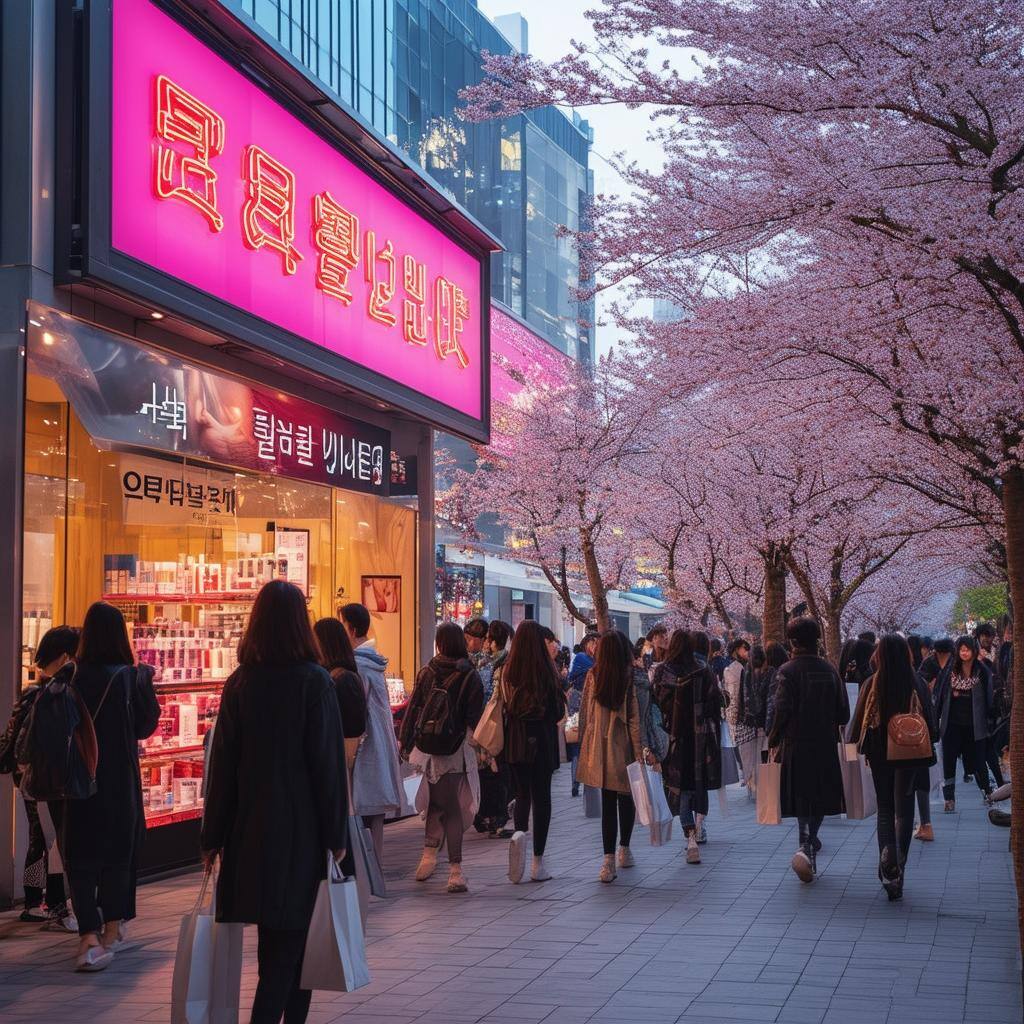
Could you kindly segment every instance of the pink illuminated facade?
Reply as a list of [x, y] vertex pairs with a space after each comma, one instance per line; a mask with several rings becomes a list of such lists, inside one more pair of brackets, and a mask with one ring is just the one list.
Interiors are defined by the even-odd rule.
[[187, 30], [147, 0], [114, 0], [112, 27], [112, 104], [110, 131], [110, 243], [113, 250], [221, 302], [469, 418], [484, 420], [485, 331], [487, 308], [480, 257], [453, 240]]

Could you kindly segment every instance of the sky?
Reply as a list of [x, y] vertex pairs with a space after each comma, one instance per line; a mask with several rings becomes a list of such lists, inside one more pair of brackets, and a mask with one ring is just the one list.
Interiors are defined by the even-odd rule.
[[[590, 121], [595, 133], [590, 165], [594, 172], [596, 193], [614, 194], [623, 192], [624, 183], [610, 163], [616, 152], [624, 151], [644, 167], [655, 168], [661, 163], [660, 147], [646, 139], [651, 124], [644, 114], [616, 106], [581, 108], [578, 113]], [[583, 12], [593, 5], [591, 0], [478, 0], [478, 7], [490, 18], [512, 13], [520, 13], [529, 23], [529, 48], [532, 55], [546, 61], [554, 61], [569, 51], [572, 40], [590, 42], [594, 38]], [[598, 327], [596, 334], [596, 349], [599, 355], [605, 353], [618, 337], [613, 327]], [[611, 293], [598, 296], [598, 320], [602, 309], [615, 297]]]

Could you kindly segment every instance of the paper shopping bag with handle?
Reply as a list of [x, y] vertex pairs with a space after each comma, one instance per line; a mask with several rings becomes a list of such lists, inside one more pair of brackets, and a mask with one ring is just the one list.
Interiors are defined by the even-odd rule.
[[300, 989], [352, 992], [369, 984], [371, 979], [366, 959], [365, 943], [355, 879], [344, 877], [333, 856], [328, 852], [327, 876], [320, 884], [308, 932], [300, 979]]
[[171, 1024], [238, 1024], [242, 958], [242, 924], [218, 923], [215, 919], [215, 886], [212, 882], [212, 871], [206, 871], [199, 895], [192, 911], [182, 918], [172, 978], [171, 1009]]
[[757, 765], [756, 789], [757, 809], [757, 822], [762, 825], [781, 825], [781, 805], [780, 801], [781, 785], [781, 764], [769, 757], [766, 761]]

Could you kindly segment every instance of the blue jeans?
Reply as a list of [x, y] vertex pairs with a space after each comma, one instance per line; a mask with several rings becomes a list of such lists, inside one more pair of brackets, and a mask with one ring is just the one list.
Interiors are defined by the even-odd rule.
[[706, 791], [685, 791], [680, 793], [679, 802], [679, 815], [680, 823], [686, 835], [696, 829], [695, 814], [706, 815], [708, 811], [708, 797]]

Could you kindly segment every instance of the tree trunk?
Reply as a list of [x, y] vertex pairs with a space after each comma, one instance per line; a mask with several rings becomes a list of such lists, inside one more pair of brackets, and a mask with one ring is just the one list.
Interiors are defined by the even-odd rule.
[[607, 598], [607, 592], [601, 574], [594, 545], [587, 531], [581, 531], [581, 545], [585, 571], [591, 595], [595, 619], [598, 631], [602, 633], [610, 629], [612, 625]]
[[783, 642], [785, 638], [786, 578], [786, 568], [781, 554], [773, 544], [762, 556], [764, 567], [764, 602], [762, 628], [762, 642], [766, 645], [772, 642]]
[[831, 608], [827, 608], [823, 615], [824, 642], [826, 657], [834, 666], [838, 667], [842, 645], [841, 634], [841, 613]]
[[1011, 803], [1014, 808], [1011, 820], [1011, 844], [1014, 876], [1018, 898], [1019, 949], [1024, 951], [1024, 468], [1016, 466], [1004, 475], [1002, 496], [1006, 527], [1007, 576], [1014, 610], [1012, 658], [1013, 662], [1012, 703], [1010, 738], [1010, 767], [1012, 787]]

